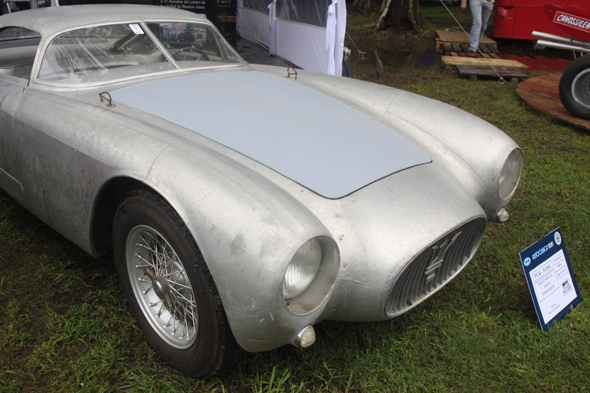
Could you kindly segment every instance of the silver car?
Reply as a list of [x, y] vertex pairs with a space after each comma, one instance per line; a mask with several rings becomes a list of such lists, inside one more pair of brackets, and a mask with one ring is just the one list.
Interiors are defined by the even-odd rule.
[[126, 5], [60, 7], [20, 12], [0, 17], [0, 186], [27, 209], [94, 257], [112, 251], [128, 305], [151, 345], [169, 365], [196, 377], [211, 376], [232, 366], [241, 349], [252, 352], [269, 350], [286, 344], [307, 347], [316, 341], [313, 325], [323, 320], [372, 321], [391, 319], [410, 310], [442, 288], [466, 266], [478, 248], [488, 222], [508, 219], [507, 206], [519, 181], [523, 163], [522, 152], [513, 140], [495, 127], [457, 108], [403, 91], [346, 78], [245, 63], [207, 20], [197, 15], [172, 8]]

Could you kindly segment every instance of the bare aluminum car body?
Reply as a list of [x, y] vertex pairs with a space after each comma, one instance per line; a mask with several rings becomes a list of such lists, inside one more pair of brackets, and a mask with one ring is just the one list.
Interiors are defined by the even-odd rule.
[[[27, 11], [0, 18], [0, 32], [10, 26], [25, 27], [41, 34], [39, 44], [29, 63], [0, 57], [0, 186], [31, 212], [95, 257], [110, 249], [113, 217], [126, 192], [146, 188], [162, 196], [179, 215], [200, 249], [213, 278], [235, 340], [247, 351], [264, 351], [286, 344], [301, 344], [301, 332], [321, 320], [370, 321], [388, 319], [408, 311], [441, 288], [465, 267], [479, 246], [488, 220], [506, 220], [505, 209], [516, 187], [522, 166], [522, 155], [514, 141], [497, 128], [457, 108], [407, 92], [355, 80], [299, 71], [297, 78], [288, 78], [285, 68], [249, 65], [243, 62], [193, 69], [171, 69], [96, 83], [62, 83], [41, 78], [42, 61], [54, 37], [82, 26], [123, 23], [138, 25], [147, 33], [146, 21], [193, 21], [210, 24], [196, 15], [169, 8], [111, 5], [63, 7], [57, 10]], [[285, 271], [295, 253], [306, 241], [316, 238], [330, 249], [331, 262], [322, 268], [302, 299], [291, 304], [283, 295]]]

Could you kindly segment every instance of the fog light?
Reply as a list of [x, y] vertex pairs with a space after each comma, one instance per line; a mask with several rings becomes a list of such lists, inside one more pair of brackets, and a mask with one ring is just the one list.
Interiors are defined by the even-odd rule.
[[509, 214], [505, 208], [503, 208], [497, 213], [497, 217], [498, 221], [503, 222], [507, 221], [509, 217]]
[[310, 325], [302, 329], [297, 335], [295, 339], [295, 344], [303, 348], [306, 348], [310, 346], [315, 343], [316, 337], [314, 328]]

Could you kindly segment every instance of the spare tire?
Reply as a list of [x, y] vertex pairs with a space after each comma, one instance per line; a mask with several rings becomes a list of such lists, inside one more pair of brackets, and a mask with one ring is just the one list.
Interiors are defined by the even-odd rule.
[[562, 104], [572, 115], [584, 119], [590, 119], [590, 55], [586, 55], [579, 58], [570, 64], [564, 72], [561, 78], [559, 86], [559, 93]]

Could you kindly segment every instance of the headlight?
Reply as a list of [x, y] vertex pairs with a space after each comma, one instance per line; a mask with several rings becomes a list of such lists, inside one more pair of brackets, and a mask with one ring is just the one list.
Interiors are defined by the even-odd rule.
[[316, 274], [320, 265], [322, 254], [321, 246], [318, 241], [314, 238], [303, 244], [297, 251], [293, 257], [285, 273], [283, 288], [283, 294], [285, 299], [291, 299], [305, 290], [312, 281]]
[[499, 180], [499, 194], [502, 199], [505, 200], [509, 199], [513, 194], [518, 184], [521, 174], [523, 166], [523, 156], [522, 152], [519, 148], [515, 148], [507, 157], [502, 168]]
[[315, 309], [326, 299], [333, 289], [339, 266], [339, 254], [338, 247], [330, 237], [319, 236], [306, 241], [294, 254], [284, 274], [283, 287], [283, 297], [289, 310], [297, 314], [307, 313]]

